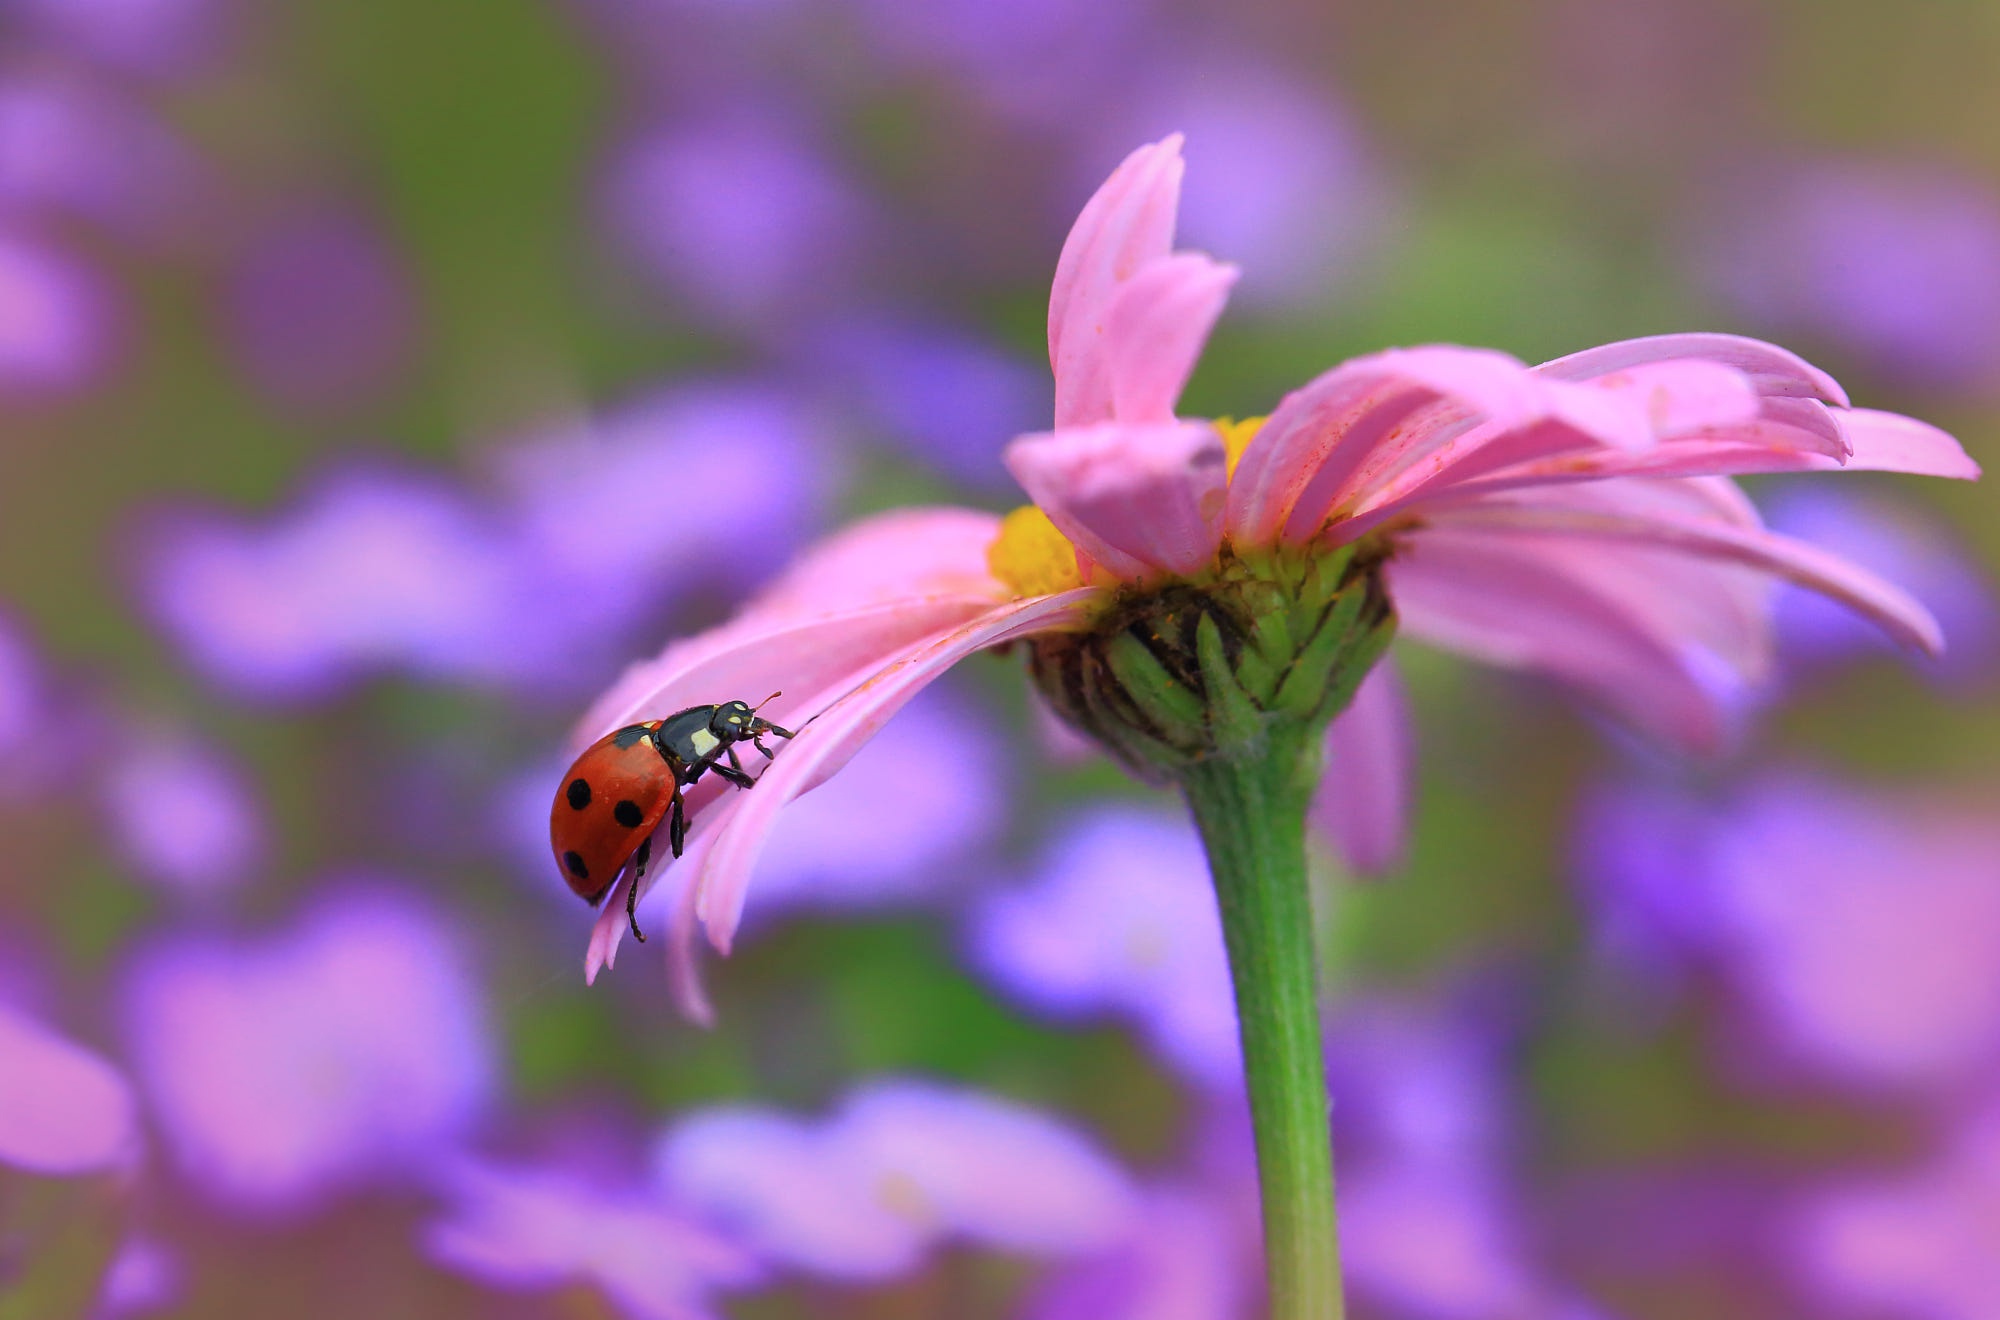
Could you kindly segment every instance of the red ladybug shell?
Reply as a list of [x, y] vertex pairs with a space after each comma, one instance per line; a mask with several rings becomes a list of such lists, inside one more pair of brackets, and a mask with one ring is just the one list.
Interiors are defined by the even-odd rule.
[[580, 755], [558, 786], [551, 814], [551, 841], [556, 862], [570, 888], [595, 907], [624, 867], [664, 819], [679, 789], [672, 771], [647, 736], [659, 723], [622, 728], [598, 741]]

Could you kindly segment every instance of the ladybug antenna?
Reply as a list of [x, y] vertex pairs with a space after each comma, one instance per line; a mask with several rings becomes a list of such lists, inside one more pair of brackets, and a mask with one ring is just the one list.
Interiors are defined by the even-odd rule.
[[782, 690], [772, 693], [751, 709], [753, 714], [771, 701], [782, 695]]

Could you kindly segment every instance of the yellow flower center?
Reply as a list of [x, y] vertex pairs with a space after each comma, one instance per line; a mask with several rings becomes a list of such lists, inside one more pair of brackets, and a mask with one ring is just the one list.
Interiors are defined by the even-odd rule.
[[1213, 424], [1225, 443], [1228, 475], [1232, 477], [1241, 458], [1246, 449], [1268, 419], [1265, 415], [1236, 421], [1228, 418], [1216, 418]]
[[999, 534], [987, 550], [987, 564], [995, 578], [1022, 596], [1032, 596], [1056, 593], [1083, 585], [1073, 544], [1057, 529], [1040, 508], [1027, 504], [1004, 516]]

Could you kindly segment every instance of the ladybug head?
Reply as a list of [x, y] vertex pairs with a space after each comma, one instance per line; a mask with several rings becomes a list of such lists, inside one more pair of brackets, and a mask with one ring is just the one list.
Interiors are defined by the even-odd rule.
[[748, 737], [755, 722], [755, 710], [745, 702], [737, 700], [717, 706], [709, 722], [710, 731], [721, 737]]

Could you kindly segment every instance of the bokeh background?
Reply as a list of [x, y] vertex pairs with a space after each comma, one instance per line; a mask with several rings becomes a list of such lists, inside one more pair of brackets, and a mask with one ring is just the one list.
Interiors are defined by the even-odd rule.
[[[101, 1139], [61, 1152], [0, 1149], [0, 1316], [994, 1317], [1225, 1320], [1259, 1313], [1254, 1197], [1222, 959], [1198, 850], [1177, 808], [1038, 726], [1015, 660], [980, 658], [924, 697], [839, 779], [787, 812], [735, 957], [709, 965], [720, 1025], [704, 1033], [674, 1016], [656, 939], [587, 990], [580, 974], [589, 921], [546, 857], [546, 807], [571, 721], [623, 664], [716, 619], [799, 546], [855, 514], [916, 501], [1016, 504], [998, 450], [1050, 414], [1042, 318], [1056, 250], [1082, 198], [1132, 145], [1183, 129], [1190, 163], [1181, 237], [1246, 272], [1187, 400], [1190, 413], [1248, 415], [1341, 357], [1391, 344], [1459, 340], [1537, 360], [1620, 336], [1708, 327], [1777, 338], [1838, 375], [1859, 403], [1922, 415], [2000, 462], [2000, 7], [1833, 0], [1256, 0], [290, 0], [4, 0], [0, 35], [0, 1109], [102, 1114]], [[2000, 1317], [2000, 526], [1991, 489], [1859, 476], [1754, 484], [1769, 519], [1903, 580], [1944, 619], [1950, 656], [1915, 664], [1818, 602], [1785, 596], [1778, 679], [1739, 698], [1738, 745], [1704, 765], [1666, 759], [1553, 689], [1401, 647], [1423, 742], [1414, 846], [1401, 876], [1357, 886], [1322, 857], [1320, 918], [1350, 1279], [1358, 1314], [1383, 1320]]]

